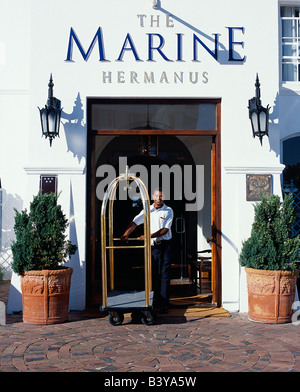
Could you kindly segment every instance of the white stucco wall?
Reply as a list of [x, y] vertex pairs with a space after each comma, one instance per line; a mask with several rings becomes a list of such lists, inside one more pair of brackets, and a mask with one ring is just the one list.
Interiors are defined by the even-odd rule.
[[[86, 97], [170, 97], [221, 98], [222, 172], [222, 297], [224, 307], [232, 311], [247, 311], [245, 279], [238, 262], [238, 256], [243, 240], [249, 236], [253, 217], [253, 203], [246, 201], [246, 174], [273, 174], [273, 193], [280, 193], [280, 139], [292, 132], [300, 132], [296, 119], [296, 108], [291, 118], [285, 114], [293, 109], [295, 96], [286, 96], [278, 101], [279, 84], [278, 1], [215, 0], [210, 2], [189, 0], [188, 4], [178, 0], [161, 0], [161, 8], [154, 10], [152, 0], [111, 1], [97, 0], [53, 0], [50, 4], [36, 0], [0, 0], [1, 9], [0, 18], [0, 100], [1, 105], [0, 128], [1, 132], [0, 155], [2, 185], [12, 200], [4, 214], [10, 215], [14, 203], [18, 208], [27, 206], [38, 189], [39, 175], [43, 173], [57, 173], [61, 203], [72, 224], [71, 236], [76, 239], [80, 251], [69, 263], [76, 269], [73, 276], [70, 308], [83, 309], [85, 302], [85, 231]], [[37, 106], [41, 107], [46, 104], [50, 72], [54, 81], [54, 95], [62, 101], [63, 112], [60, 138], [54, 140], [51, 149], [48, 141], [41, 138], [40, 120]], [[252, 138], [247, 106], [255, 91], [254, 85], [257, 71], [260, 77], [263, 106], [271, 105], [270, 138], [264, 138], [262, 147], [257, 139]], [[66, 62], [70, 28], [76, 32], [83, 48], [87, 51], [100, 25], [107, 62], [100, 62], [97, 42], [88, 60], [84, 61], [75, 43], [73, 45], [73, 62]], [[165, 61], [158, 53], [154, 53], [154, 62], [147, 61], [148, 33], [161, 34], [166, 41], [162, 52], [174, 61]], [[193, 61], [193, 34], [197, 35], [214, 52], [214, 34], [219, 34], [219, 61], [199, 45], [199, 62]], [[236, 59], [246, 57], [244, 62], [228, 62], [229, 27], [234, 27], [234, 41], [243, 43], [234, 45]], [[117, 61], [128, 32], [142, 61], [136, 61], [131, 51], [125, 51], [122, 61]], [[182, 34], [182, 61], [177, 61], [177, 34]], [[153, 72], [155, 83], [144, 83], [144, 72]], [[183, 72], [184, 83], [174, 82], [174, 72]], [[71, 145], [68, 138], [75, 133], [80, 136], [77, 146]], [[189, 73], [198, 73], [199, 81], [194, 84], [189, 81]], [[77, 120], [69, 121], [67, 114], [75, 112]], [[11, 299], [9, 309], [15, 308]], [[137, 83], [131, 77], [136, 74]], [[283, 109], [278, 110], [279, 101]], [[286, 124], [282, 132], [281, 124]], [[108, 77], [110, 71], [111, 83]]]

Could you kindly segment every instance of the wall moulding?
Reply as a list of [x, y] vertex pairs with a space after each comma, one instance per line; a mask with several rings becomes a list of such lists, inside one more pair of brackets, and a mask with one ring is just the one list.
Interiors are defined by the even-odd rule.
[[277, 166], [256, 166], [258, 167], [252, 166], [226, 166], [225, 165], [224, 170], [226, 174], [277, 174], [281, 174], [283, 170], [285, 167], [285, 165], [281, 164]]
[[77, 167], [71, 166], [62, 167], [60, 166], [51, 166], [47, 167], [43, 166], [25, 166], [24, 169], [26, 173], [26, 174], [31, 175], [50, 174], [65, 175], [81, 175], [85, 173], [85, 168], [86, 168], [85, 164], [80, 166], [75, 166]]
[[29, 95], [29, 90], [25, 89], [0, 89], [0, 95]]

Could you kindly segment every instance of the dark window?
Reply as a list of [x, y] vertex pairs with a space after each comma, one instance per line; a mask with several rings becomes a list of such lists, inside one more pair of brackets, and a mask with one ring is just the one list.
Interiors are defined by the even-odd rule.
[[188, 103], [152, 104], [138, 103], [97, 103], [92, 105], [92, 130], [125, 130], [142, 129], [177, 130], [216, 130], [216, 104], [212, 103], [196, 103], [192, 104]]
[[283, 172], [283, 184], [289, 184], [292, 180], [296, 187], [300, 190], [300, 135], [286, 140], [283, 143], [283, 164], [286, 166]]

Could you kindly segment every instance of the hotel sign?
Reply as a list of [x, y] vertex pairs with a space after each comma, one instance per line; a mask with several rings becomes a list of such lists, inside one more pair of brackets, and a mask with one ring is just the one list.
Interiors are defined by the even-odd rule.
[[[213, 58], [216, 62], [220, 62], [219, 55], [219, 48], [222, 48], [223, 54], [226, 53], [226, 59], [222, 59], [228, 64], [245, 62], [246, 57], [239, 54], [236, 50], [242, 50], [245, 42], [241, 40], [245, 31], [244, 27], [240, 27], [226, 26], [227, 33], [226, 44], [220, 42], [220, 33], [212, 33], [211, 36], [204, 34], [205, 38], [194, 33], [188, 38], [182, 33], [174, 33], [173, 37], [166, 39], [163, 34], [157, 32], [153, 33], [146, 32], [144, 43], [146, 47], [146, 56], [142, 58], [140, 48], [137, 47], [134, 36], [128, 32], [125, 36], [120, 47], [113, 48], [115, 57], [111, 58], [106, 55], [106, 49], [110, 46], [100, 25], [99, 26], [88, 48], [84, 48], [74, 28], [70, 28], [67, 51], [65, 62], [69, 63], [74, 62], [73, 58], [74, 44], [86, 63], [89, 59], [91, 54], [95, 49], [98, 53], [98, 61], [102, 63], [133, 61], [150, 63], [161, 61], [168, 63], [191, 61], [193, 63], [197, 63], [201, 62], [201, 58], [205, 54]], [[141, 29], [157, 27], [159, 29], [162, 25], [162, 20], [160, 20], [160, 15], [151, 15], [137, 14], [137, 20]], [[201, 80], [204, 84], [208, 82], [208, 73], [204, 70], [201, 75], [194, 73], [190, 73], [189, 78], [191, 83], [197, 83]], [[155, 77], [153, 73], [145, 72], [143, 79], [145, 83], [155, 83]], [[171, 15], [166, 15], [164, 25], [168, 28], [174, 28], [174, 22]], [[125, 83], [125, 72], [121, 71], [114, 77], [118, 83]], [[113, 78], [112, 73], [108, 72], [103, 75], [103, 82], [111, 83]], [[184, 77], [183, 73], [174, 73], [174, 83], [182, 82]], [[138, 76], [133, 70], [130, 75], [130, 83], [139, 83]], [[167, 72], [163, 72], [160, 76], [159, 81], [169, 83]], [[184, 58], [184, 48], [190, 49], [189, 58]], [[173, 48], [173, 55], [167, 55], [165, 49], [169, 47]]]

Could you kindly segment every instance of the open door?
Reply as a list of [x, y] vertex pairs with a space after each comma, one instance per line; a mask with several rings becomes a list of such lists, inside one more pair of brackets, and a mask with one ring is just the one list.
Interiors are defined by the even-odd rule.
[[[100, 232], [98, 219], [99, 215], [99, 201], [96, 196], [97, 182], [97, 169], [100, 164], [108, 164], [114, 166], [112, 160], [116, 159], [126, 151], [129, 165], [135, 164], [135, 156], [138, 146], [134, 148], [134, 152], [130, 152], [133, 147], [133, 142], [143, 135], [158, 136], [162, 140], [166, 136], [167, 146], [166, 152], [159, 149], [159, 158], [171, 165], [175, 163], [170, 159], [182, 159], [181, 153], [176, 155], [172, 148], [175, 143], [170, 143], [168, 137], [184, 136], [190, 138], [190, 149], [196, 148], [191, 141], [194, 136], [211, 138], [211, 215], [206, 218], [211, 219], [211, 234], [210, 238], [212, 249], [212, 302], [221, 307], [221, 128], [221, 99], [215, 99], [116, 99], [90, 98], [87, 103], [87, 121], [88, 125], [87, 140], [87, 222], [86, 245], [87, 275], [87, 306], [93, 306], [101, 301], [101, 271], [99, 259], [99, 244]], [[197, 243], [197, 236], [188, 233], [192, 225], [197, 225], [197, 212], [192, 217], [187, 219], [187, 215], [177, 215], [178, 219], [174, 221], [174, 232], [178, 237], [177, 243], [179, 247], [178, 255], [183, 254], [188, 241], [192, 239]], [[102, 162], [100, 156], [113, 140], [117, 143], [116, 150], [108, 154]], [[181, 257], [178, 273], [175, 277], [182, 278], [186, 273], [186, 262]], [[177, 200], [171, 207], [180, 209], [181, 200]], [[135, 271], [139, 271], [139, 265], [133, 265]], [[123, 213], [127, 213], [129, 209], [123, 207]], [[120, 270], [120, 275], [125, 282], [124, 275]], [[137, 120], [132, 124], [132, 115]], [[131, 218], [123, 217], [124, 222]], [[209, 236], [209, 233], [205, 233], [205, 238]], [[96, 142], [101, 139], [104, 143]], [[196, 156], [200, 152], [194, 151]], [[157, 126], [151, 128], [151, 124]]]

